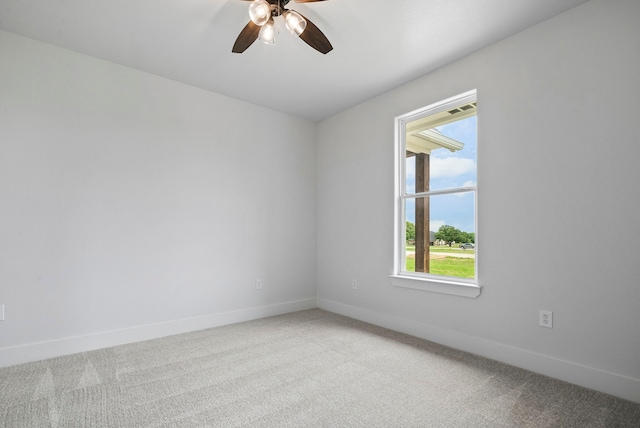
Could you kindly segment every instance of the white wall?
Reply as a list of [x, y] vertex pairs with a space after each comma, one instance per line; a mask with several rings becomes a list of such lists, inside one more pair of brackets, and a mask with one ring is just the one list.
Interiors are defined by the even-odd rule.
[[[319, 306], [364, 319], [640, 402], [640, 283], [637, 272], [640, 231], [638, 224], [640, 167], [640, 121], [637, 116], [640, 84], [640, 1], [602, 0], [586, 4], [320, 123], [318, 134], [318, 294]], [[479, 279], [483, 289], [477, 300], [394, 287], [389, 283], [393, 258], [393, 136], [394, 117], [474, 88], [478, 89], [479, 159]], [[539, 309], [554, 311], [554, 329], [538, 328]], [[359, 279], [359, 290], [351, 289], [352, 278]]]
[[[6, 320], [0, 322], [0, 366], [228, 322], [315, 306], [316, 124], [127, 68], [71, 52], [5, 32], [0, 33], [0, 304], [5, 304]], [[254, 282], [261, 277], [264, 288], [258, 292]]]

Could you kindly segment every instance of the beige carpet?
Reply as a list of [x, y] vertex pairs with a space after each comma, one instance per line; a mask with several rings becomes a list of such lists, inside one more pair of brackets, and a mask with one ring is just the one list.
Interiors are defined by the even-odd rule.
[[0, 369], [0, 427], [431, 427], [640, 427], [640, 404], [632, 403], [408, 336], [393, 332], [320, 310], [311, 310], [286, 315]]

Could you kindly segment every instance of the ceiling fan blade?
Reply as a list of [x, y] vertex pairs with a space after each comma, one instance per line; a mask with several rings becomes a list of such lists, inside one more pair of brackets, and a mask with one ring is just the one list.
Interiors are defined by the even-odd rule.
[[242, 53], [258, 38], [261, 27], [255, 24], [250, 20], [247, 25], [243, 29], [236, 40], [232, 49], [232, 53]]
[[314, 24], [306, 17], [301, 15], [307, 22], [306, 28], [299, 37], [306, 43], [313, 48], [322, 53], [326, 54], [332, 50], [333, 48], [331, 44], [327, 38], [318, 27]]

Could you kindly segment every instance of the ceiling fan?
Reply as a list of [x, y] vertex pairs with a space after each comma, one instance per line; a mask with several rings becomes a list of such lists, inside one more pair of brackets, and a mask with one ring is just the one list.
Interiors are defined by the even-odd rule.
[[[310, 20], [299, 13], [285, 8], [290, 0], [251, 0], [249, 8], [250, 21], [239, 34], [232, 49], [233, 53], [242, 53], [257, 40], [270, 44], [275, 44], [275, 37], [276, 31], [274, 18], [282, 16], [286, 26], [293, 34], [298, 36], [311, 47], [324, 54], [330, 52], [333, 48], [326, 36]], [[298, 3], [309, 3], [326, 0], [293, 0]]]

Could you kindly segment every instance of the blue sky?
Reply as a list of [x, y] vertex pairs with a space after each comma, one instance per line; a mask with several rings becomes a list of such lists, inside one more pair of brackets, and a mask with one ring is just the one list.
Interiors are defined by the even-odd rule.
[[[464, 149], [453, 153], [446, 149], [439, 149], [432, 151], [430, 159], [431, 166], [430, 189], [436, 190], [476, 185], [477, 155], [477, 117], [475, 116], [436, 128], [441, 132], [449, 137], [464, 143]], [[430, 203], [430, 229], [436, 232], [441, 225], [448, 224], [466, 232], [475, 232], [475, 224], [474, 193], [463, 193], [450, 195], [432, 196]], [[415, 188], [415, 158], [407, 158], [406, 178], [407, 192], [413, 192]], [[414, 200], [407, 200], [406, 209], [406, 216], [408, 221], [415, 222]]]

